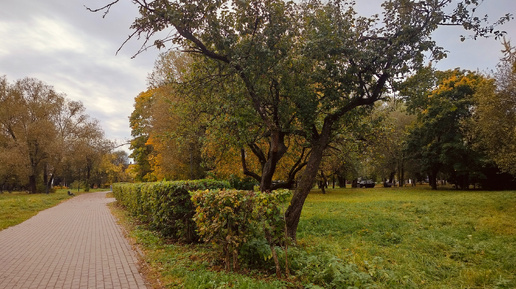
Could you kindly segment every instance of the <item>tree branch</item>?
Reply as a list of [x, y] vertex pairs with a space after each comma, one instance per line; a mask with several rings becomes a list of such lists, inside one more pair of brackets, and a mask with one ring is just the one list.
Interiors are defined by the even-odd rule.
[[253, 178], [259, 182], [261, 181], [261, 176], [249, 170], [248, 170], [246, 162], [245, 151], [242, 147], [241, 152], [241, 157], [243, 172], [244, 174]]
[[265, 155], [258, 145], [255, 144], [257, 143], [249, 143], [248, 145], [251, 150], [259, 160], [261, 164], [262, 168], [264, 166], [267, 161], [267, 159]]
[[102, 18], [105, 18], [106, 16], [109, 12], [112, 6], [118, 3], [121, 0], [115, 0], [104, 6], [100, 8], [94, 9], [92, 9], [88, 7], [85, 5], [83, 6], [89, 11], [95, 13], [100, 11], [105, 10], [103, 15]]

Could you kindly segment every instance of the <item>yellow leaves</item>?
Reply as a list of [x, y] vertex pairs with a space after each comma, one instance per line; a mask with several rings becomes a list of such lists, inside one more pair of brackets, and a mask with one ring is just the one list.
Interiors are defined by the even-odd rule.
[[[234, 252], [236, 257], [239, 253], [239, 248], [246, 242], [251, 239], [267, 239], [270, 245], [274, 243], [278, 243], [284, 236], [282, 229], [284, 225], [280, 208], [290, 194], [289, 190], [280, 190], [269, 193], [231, 190], [214, 190], [210, 191], [200, 191], [194, 192], [192, 200], [196, 208], [196, 214], [194, 218], [198, 228], [198, 232], [205, 241], [210, 241], [216, 248], [221, 249], [221, 255], [223, 258], [226, 252]], [[269, 254], [264, 254], [263, 258], [270, 258]], [[281, 228], [279, 231], [274, 228]], [[226, 260], [227, 265], [229, 266], [228, 260]]]
[[458, 88], [463, 87], [476, 87], [479, 83], [479, 78], [472, 75], [462, 75], [462, 72], [458, 71], [453, 71], [454, 74], [448, 77], [441, 81], [438, 87], [431, 92], [428, 96], [429, 99], [436, 95], [452, 91]]
[[155, 144], [155, 139], [153, 137], [149, 137], [146, 142], [145, 145], [146, 146], [151, 146]]
[[136, 97], [135, 98], [135, 107], [140, 106], [141, 106], [147, 103], [151, 100], [155, 93], [155, 89], [149, 89], [149, 90], [142, 92]]

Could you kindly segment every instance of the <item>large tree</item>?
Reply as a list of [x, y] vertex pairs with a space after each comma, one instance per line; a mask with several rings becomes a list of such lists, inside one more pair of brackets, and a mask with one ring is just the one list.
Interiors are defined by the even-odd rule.
[[[25, 78], [10, 84], [5, 76], [0, 81], [0, 146], [2, 150], [0, 157], [4, 168], [10, 169], [0, 171], [4, 178], [19, 182], [23, 185], [27, 183], [30, 193], [48, 192], [56, 176], [64, 174], [64, 166], [79, 156], [81, 151], [73, 149], [80, 140], [84, 141], [94, 135], [102, 135], [101, 129], [92, 122], [86, 114], [82, 103], [68, 100], [64, 95], [56, 92], [53, 87], [33, 78]], [[27, 179], [26, 183], [23, 179]]]
[[190, 73], [190, 59], [187, 55], [172, 51], [161, 54], [156, 63], [153, 71], [148, 78], [148, 90], [135, 97], [135, 108], [130, 117], [130, 122], [134, 139], [131, 142], [132, 155], [136, 162], [136, 168], [140, 170], [138, 180], [186, 179], [197, 179], [206, 176], [202, 164], [200, 139], [204, 133], [197, 115], [194, 110], [196, 101], [189, 110], [185, 111], [188, 106], [179, 87], [183, 81], [184, 77]]
[[[422, 171], [428, 175], [432, 189], [437, 189], [437, 177], [439, 173], [443, 173], [449, 181], [455, 184], [460, 188], [467, 189], [479, 171], [481, 166], [482, 156], [475, 152], [472, 147], [472, 142], [468, 137], [464, 126], [470, 120], [474, 106], [473, 96], [479, 84], [484, 78], [474, 73], [457, 70], [452, 70], [443, 72], [430, 70], [424, 70], [423, 75], [430, 85], [421, 96], [416, 94], [407, 102], [417, 116], [417, 120], [411, 129], [407, 141], [406, 152], [414, 159], [419, 161]], [[409, 90], [414, 92], [425, 86], [420, 84], [419, 86], [413, 85]], [[422, 76], [418, 75], [414, 77], [416, 82]], [[413, 83], [414, 79], [410, 79], [408, 83]]]
[[[241, 140], [261, 161], [260, 186], [263, 191], [273, 188], [272, 179], [279, 162], [288, 150], [288, 139], [293, 135], [303, 138], [305, 147], [311, 150], [286, 216], [289, 237], [295, 239], [298, 222], [304, 202], [315, 181], [324, 152], [338, 129], [364, 106], [371, 105], [383, 97], [390, 84], [398, 78], [420, 67], [428, 53], [437, 58], [443, 57], [442, 49], [432, 41], [431, 35], [440, 24], [462, 25], [467, 29], [473, 29], [475, 37], [485, 35], [492, 27], [481, 26], [480, 19], [471, 15], [471, 9], [478, 5], [478, 1], [459, 1], [449, 14], [444, 11], [455, 2], [451, 0], [437, 1], [433, 0], [421, 1], [396, 0], [384, 2], [384, 15], [367, 18], [357, 16], [351, 3], [344, 1], [306, 1], [300, 4], [291, 1], [271, 0], [238, 1], [220, 0], [166, 0], [144, 1], [135, 0], [141, 16], [133, 22], [134, 36], [144, 37], [143, 51], [149, 43], [161, 48], [169, 41], [187, 52], [202, 57], [214, 76], [221, 76], [217, 82], [226, 95], [221, 100], [229, 110], [247, 118], [236, 117], [238, 124], [247, 129]], [[153, 39], [154, 34], [171, 27], [173, 31], [166, 39]], [[257, 138], [267, 141], [266, 151], [257, 149], [254, 145]], [[109, 3], [99, 10], [107, 11], [120, 0]]]

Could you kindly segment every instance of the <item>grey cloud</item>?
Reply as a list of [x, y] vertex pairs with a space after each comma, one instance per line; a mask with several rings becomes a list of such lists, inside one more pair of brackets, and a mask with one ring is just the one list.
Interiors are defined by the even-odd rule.
[[[131, 32], [129, 26], [137, 15], [137, 8], [129, 1], [122, 1], [113, 7], [105, 19], [102, 14], [88, 12], [84, 5], [94, 8], [103, 6], [109, 0], [8, 0], [3, 2], [0, 11], [0, 75], [6, 75], [12, 81], [27, 76], [35, 77], [55, 87], [57, 91], [65, 93], [70, 99], [83, 101], [88, 114], [99, 120], [108, 138], [123, 140], [130, 138], [128, 118], [132, 111], [134, 99], [140, 92], [146, 90], [146, 76], [152, 69], [155, 60], [159, 52], [152, 49], [131, 60], [131, 56], [138, 51], [141, 43], [136, 40], [131, 41], [115, 56], [117, 50]], [[442, 29], [435, 35], [437, 42], [450, 51], [449, 58], [439, 64], [438, 69], [461, 67], [474, 70], [478, 68], [483, 70], [487, 67], [493, 68], [501, 54], [499, 42], [492, 39], [462, 42], [458, 41], [460, 32], [452, 32]], [[501, 15], [508, 12], [516, 13], [516, 0], [489, 0], [484, 3], [498, 3], [491, 6], [483, 6], [490, 15]], [[380, 11], [370, 10], [374, 0], [358, 1], [361, 13], [372, 14]], [[516, 25], [512, 22], [506, 26], [509, 38], [516, 38]]]

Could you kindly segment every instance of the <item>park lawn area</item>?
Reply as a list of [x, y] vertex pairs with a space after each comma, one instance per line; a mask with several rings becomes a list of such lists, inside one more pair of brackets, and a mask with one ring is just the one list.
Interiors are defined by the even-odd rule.
[[304, 207], [298, 232], [299, 243], [303, 246], [315, 251], [329, 251], [346, 262], [351, 262], [372, 276], [381, 288], [516, 288], [516, 191], [491, 192], [483, 191], [461, 191], [451, 190], [431, 191], [427, 186], [415, 188], [338, 189], [329, 191], [326, 195], [316, 192], [310, 194]]
[[[301, 288], [342, 288], [337, 285], [342, 272], [352, 274], [364, 282], [357, 282], [353, 288], [516, 288], [516, 191], [493, 192], [444, 190], [434, 191], [425, 186], [416, 188], [330, 189], [323, 195], [316, 189], [310, 194], [305, 204], [298, 231], [298, 248], [289, 254], [290, 264], [295, 264], [297, 256], [302, 256], [313, 271], [320, 271], [322, 274], [297, 269], [298, 277], [279, 280], [259, 272], [246, 270], [244, 274], [224, 273], [213, 259], [213, 253], [207, 245], [182, 245], [162, 239], [158, 235], [132, 220], [117, 206], [112, 206], [118, 217], [128, 229], [130, 235], [143, 250], [149, 279], [154, 280], [155, 288]], [[334, 267], [349, 268], [338, 272]], [[300, 255], [299, 251], [307, 252]]]
[[[70, 198], [67, 193], [68, 189], [58, 189], [55, 193], [47, 194], [29, 194], [26, 192], [14, 192], [10, 193], [6, 192], [0, 194], [0, 230], [19, 224], [37, 214], [38, 212], [54, 206]], [[80, 192], [74, 191], [73, 194], [80, 194], [85, 192]]]

